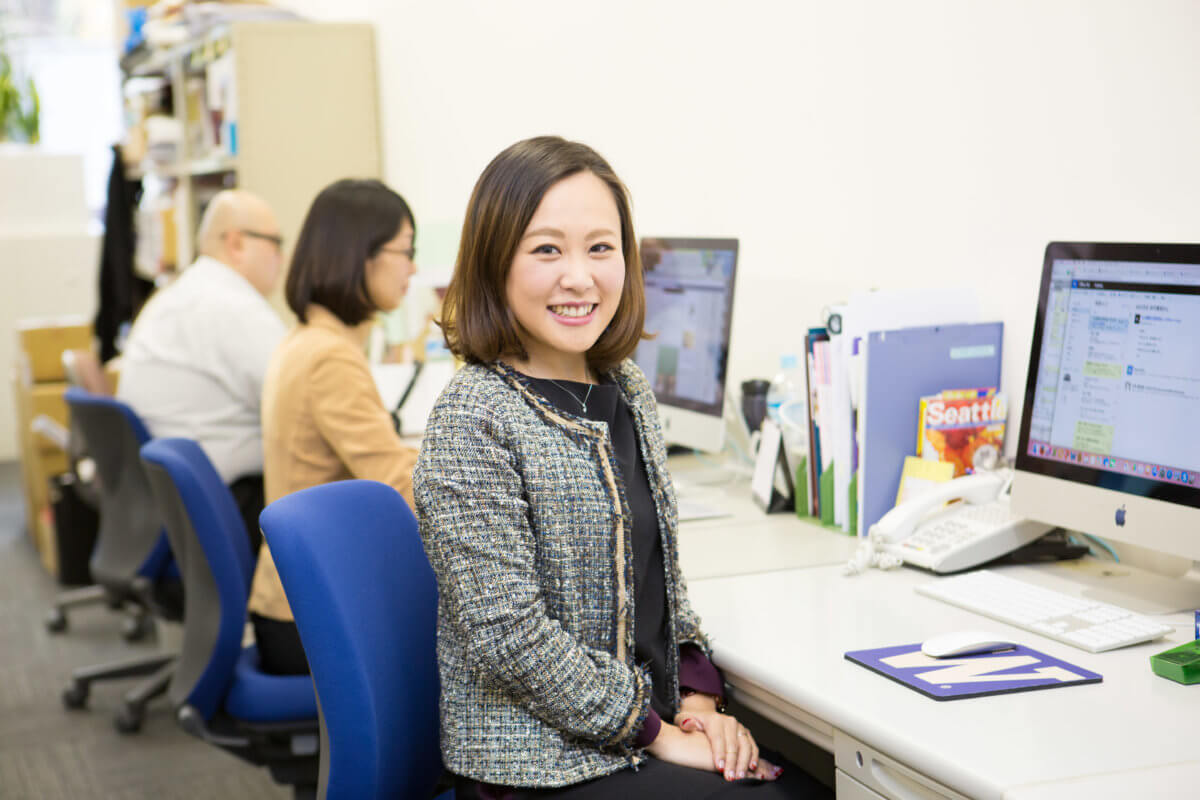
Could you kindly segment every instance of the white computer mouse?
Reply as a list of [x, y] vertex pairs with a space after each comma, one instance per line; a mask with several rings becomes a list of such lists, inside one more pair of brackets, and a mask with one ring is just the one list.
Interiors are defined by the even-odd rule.
[[993, 652], [1015, 648], [1015, 643], [993, 632], [975, 631], [960, 631], [937, 635], [923, 642], [921, 649], [925, 655], [935, 658], [943, 658]]

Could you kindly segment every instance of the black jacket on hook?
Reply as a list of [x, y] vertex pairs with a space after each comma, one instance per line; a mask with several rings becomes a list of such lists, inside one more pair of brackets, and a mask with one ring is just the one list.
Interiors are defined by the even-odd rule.
[[99, 343], [100, 360], [105, 362], [117, 355], [116, 343], [121, 324], [130, 321], [153, 287], [152, 283], [135, 275], [133, 265], [135, 241], [134, 212], [142, 192], [140, 181], [127, 180], [120, 145], [113, 145], [113, 164], [109, 179], [98, 287], [98, 309], [94, 323], [94, 331]]

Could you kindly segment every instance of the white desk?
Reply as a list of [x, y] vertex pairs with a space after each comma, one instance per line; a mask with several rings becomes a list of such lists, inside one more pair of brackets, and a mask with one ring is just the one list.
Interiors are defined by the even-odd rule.
[[[749, 708], [835, 754], [839, 798], [955, 797], [1020, 799], [1153, 796], [1196, 796], [1200, 784], [1200, 689], [1176, 684], [1152, 674], [1147, 657], [1191, 637], [1190, 626], [1162, 641], [1093, 655], [916, 594], [912, 587], [933, 577], [907, 569], [843, 578], [839, 564], [748, 575], [690, 580], [689, 595], [714, 643], [716, 663], [724, 670], [734, 696]], [[843, 659], [845, 651], [922, 641], [935, 633], [979, 627], [1011, 635], [1015, 640], [1103, 675], [1099, 684], [939, 703]], [[724, 531], [729, 539], [743, 535], [737, 528]], [[681, 530], [681, 550], [689, 534]], [[1013, 568], [1019, 578], [1029, 568]]]
[[766, 515], [750, 498], [748, 484], [741, 483], [730, 486], [707, 488], [703, 501], [731, 512], [730, 516], [683, 522], [679, 529], [679, 554], [682, 571], [689, 581], [715, 577], [752, 574], [792, 568], [847, 563], [857, 547], [857, 538], [798, 518], [791, 512]]

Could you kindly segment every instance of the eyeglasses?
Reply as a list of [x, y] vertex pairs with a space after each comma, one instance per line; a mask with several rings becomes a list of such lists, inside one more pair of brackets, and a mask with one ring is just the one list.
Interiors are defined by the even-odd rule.
[[242, 235], [258, 239], [272, 243], [282, 252], [284, 240], [283, 237], [277, 234], [269, 234], [247, 229], [238, 229]]
[[411, 261], [415, 260], [416, 249], [412, 247], [405, 249], [381, 247], [379, 252], [386, 252], [400, 255], [404, 255], [407, 259]]

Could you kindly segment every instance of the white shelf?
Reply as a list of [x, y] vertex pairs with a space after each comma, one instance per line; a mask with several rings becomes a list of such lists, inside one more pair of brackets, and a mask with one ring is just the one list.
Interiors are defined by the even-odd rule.
[[131, 68], [128, 78], [167, 74], [172, 70], [178, 68], [181, 62], [188, 68], [187, 59], [195, 52], [214, 47], [218, 41], [230, 38], [230, 23], [216, 26], [197, 37], [169, 47], [153, 49], [145, 58], [139, 61]]
[[[331, 182], [347, 176], [379, 177], [382, 172], [374, 33], [371, 25], [294, 22], [238, 22], [212, 30], [202, 38], [154, 55], [151, 65], [167, 74], [175, 96], [175, 118], [184, 129], [175, 160], [167, 164], [147, 161], [129, 172], [132, 177], [146, 174], [178, 179], [175, 191], [175, 255], [181, 269], [192, 261], [194, 237], [206, 192], [198, 192], [203, 176], [236, 176], [236, 186], [262, 196], [276, 212], [284, 239], [293, 242], [315, 194]], [[231, 56], [237, 107], [237, 156], [208, 153], [209, 141], [200, 152], [188, 150], [197, 141], [186, 120], [188, 85], [199, 76], [198, 67], [217, 56]], [[145, 63], [134, 68], [135, 75], [151, 68]]]
[[127, 176], [133, 179], [137, 179], [149, 174], [167, 177], [187, 177], [236, 172], [238, 167], [236, 157], [230, 156], [216, 156], [177, 164], [160, 164], [149, 162], [127, 169]]
[[195, 176], [237, 171], [237, 158], [232, 156], [219, 156], [196, 160], [180, 165], [168, 167], [164, 173], [174, 176]]

